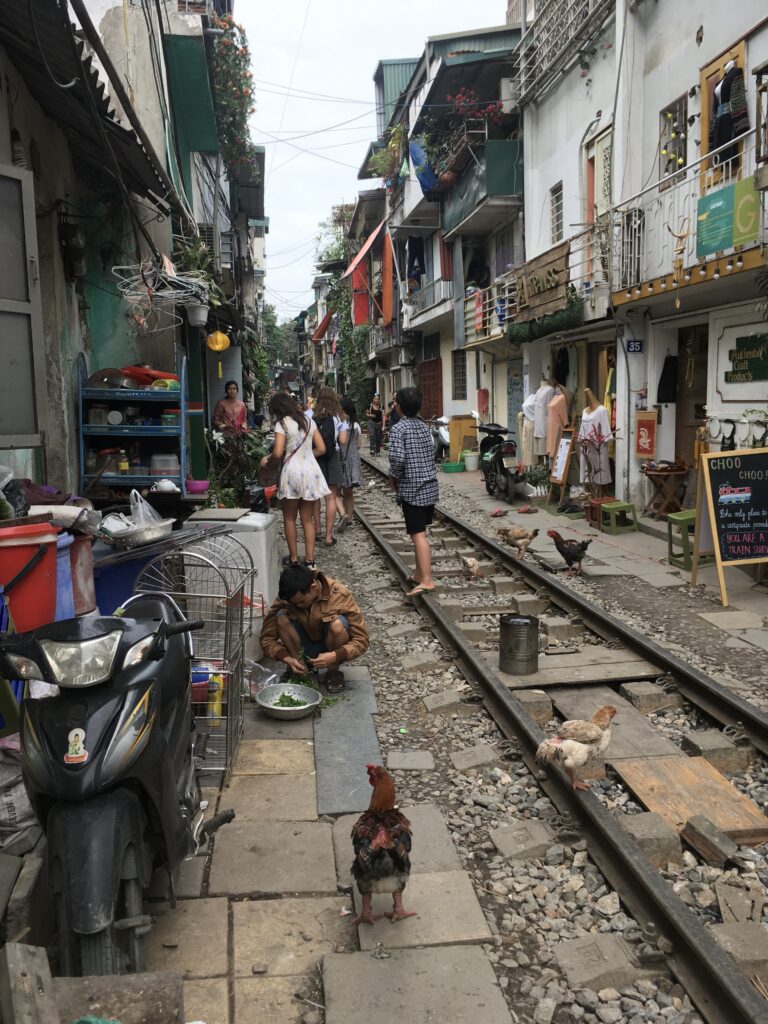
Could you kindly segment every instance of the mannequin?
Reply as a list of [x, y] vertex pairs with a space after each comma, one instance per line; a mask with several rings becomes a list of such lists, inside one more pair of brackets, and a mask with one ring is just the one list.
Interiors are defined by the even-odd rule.
[[521, 447], [519, 453], [521, 462], [527, 467], [535, 465], [537, 461], [534, 446], [534, 432], [535, 404], [536, 396], [533, 392], [523, 402], [522, 409], [518, 416], [518, 435], [521, 441]]
[[[746, 100], [743, 70], [735, 65], [735, 61], [731, 59], [726, 62], [722, 79], [715, 85], [709, 129], [709, 151], [714, 150], [747, 131], [749, 127], [749, 118]], [[738, 158], [738, 146], [728, 146], [713, 158], [713, 166], [725, 165]]]
[[554, 393], [552, 382], [543, 375], [541, 383], [534, 397], [534, 449], [536, 455], [547, 455], [547, 407]]
[[580, 447], [580, 483], [601, 487], [612, 482], [607, 442], [613, 439], [608, 412], [589, 388], [584, 389], [585, 404], [578, 436], [581, 441], [585, 440], [593, 442]]
[[551, 459], [554, 456], [561, 429], [568, 425], [568, 415], [569, 397], [561, 384], [556, 384], [555, 392], [547, 408], [548, 425], [547, 432], [547, 453]]

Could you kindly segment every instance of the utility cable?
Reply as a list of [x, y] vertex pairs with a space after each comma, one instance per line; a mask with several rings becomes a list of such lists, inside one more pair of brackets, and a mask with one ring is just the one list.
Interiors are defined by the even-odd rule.
[[[34, 14], [32, 0], [27, 0], [27, 7], [29, 19], [38, 52], [48, 75], [57, 87], [64, 90], [69, 90], [78, 83], [79, 79], [77, 76], [67, 83], [60, 82], [54, 74], [49, 65], [40, 40]], [[78, 52], [77, 57], [78, 64], [82, 63]]]
[[[354, 170], [359, 170], [359, 165], [353, 165], [324, 155], [315, 151], [298, 146], [287, 140], [282, 140], [276, 139], [275, 141], [281, 142], [285, 145], [300, 152], [315, 156], [320, 159]], [[274, 155], [277, 150], [272, 150], [272, 164], [274, 161]], [[264, 129], [261, 129], [262, 133], [269, 135]]]
[[[279, 124], [278, 130], [283, 127], [288, 102], [301, 48], [311, 6], [312, 0], [307, 0], [304, 17], [297, 43], [290, 75], [289, 80], [288, 90], [285, 96]], [[266, 176], [268, 182], [274, 162], [274, 155], [277, 150], [273, 150], [270, 162], [270, 166]]]

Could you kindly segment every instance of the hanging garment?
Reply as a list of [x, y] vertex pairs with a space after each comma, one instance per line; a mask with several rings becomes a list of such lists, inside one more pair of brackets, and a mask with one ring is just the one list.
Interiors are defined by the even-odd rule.
[[547, 455], [553, 458], [557, 444], [560, 432], [568, 424], [568, 401], [562, 391], [558, 391], [551, 400], [547, 408], [548, 425], [547, 432]]
[[553, 374], [555, 381], [563, 386], [567, 385], [570, 368], [570, 360], [568, 348], [564, 346], [558, 350], [555, 358], [553, 370]]
[[544, 381], [535, 394], [534, 407], [534, 442], [535, 454], [543, 456], [547, 454], [547, 407], [554, 393], [553, 387]]
[[[616, 374], [615, 367], [611, 367], [608, 372], [606, 383], [605, 394], [603, 403], [608, 411], [611, 433], [615, 435], [616, 427], [616, 399], [615, 378]], [[609, 458], [615, 458], [615, 441], [612, 441], [609, 446]]]
[[[735, 67], [726, 73], [721, 81], [715, 88], [712, 113], [709, 126], [709, 151], [716, 149], [747, 131], [749, 127], [749, 116], [746, 100], [743, 69]], [[714, 157], [714, 164], [719, 165], [725, 164], [738, 157], [738, 145], [727, 147]]]
[[677, 356], [667, 355], [664, 362], [657, 389], [657, 404], [672, 404], [676, 403], [678, 372], [678, 361]]
[[530, 394], [523, 404], [522, 409], [518, 414], [518, 436], [520, 440], [520, 446], [518, 453], [521, 462], [527, 467], [535, 465], [537, 461], [535, 453], [534, 435], [533, 405], [535, 396]]
[[408, 236], [406, 249], [407, 253], [407, 278], [419, 281], [425, 270], [424, 238], [416, 236]]
[[590, 439], [594, 445], [580, 446], [580, 483], [603, 486], [612, 482], [608, 449], [608, 444], [603, 442], [612, 440], [608, 413], [604, 405], [599, 405], [591, 413], [586, 407], [583, 412], [578, 435], [580, 440]]

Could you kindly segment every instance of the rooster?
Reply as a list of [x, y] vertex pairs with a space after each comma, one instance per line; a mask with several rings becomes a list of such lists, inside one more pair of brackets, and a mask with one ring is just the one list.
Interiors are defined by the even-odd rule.
[[[359, 817], [351, 832], [355, 857], [351, 870], [362, 898], [362, 910], [352, 923], [373, 924], [380, 916], [387, 916], [393, 922], [413, 916], [415, 912], [403, 909], [402, 896], [410, 871], [410, 854], [412, 839], [409, 822], [395, 807], [395, 788], [392, 778], [383, 767], [369, 764], [367, 768], [369, 781], [373, 789], [369, 809]], [[372, 911], [373, 893], [391, 893], [393, 898], [393, 911], [385, 915], [375, 915]]]
[[538, 528], [531, 531], [519, 526], [510, 526], [497, 529], [497, 533], [505, 543], [517, 550], [519, 559], [523, 558], [529, 546], [539, 533]]
[[591, 538], [580, 541], [571, 539], [565, 540], [556, 530], [549, 530], [546, 535], [553, 539], [556, 548], [564, 559], [568, 568], [567, 576], [572, 576], [574, 565], [580, 574], [582, 570], [582, 561], [588, 547], [592, 542]]
[[576, 777], [575, 770], [584, 766], [590, 757], [603, 753], [608, 747], [611, 736], [611, 722], [617, 712], [615, 707], [606, 704], [598, 710], [590, 721], [580, 720], [571, 720], [563, 722], [554, 737], [549, 737], [540, 744], [536, 752], [536, 759], [544, 763], [551, 763], [557, 760], [562, 763], [574, 790], [586, 790], [591, 787]]
[[471, 578], [482, 578], [484, 575], [476, 558], [472, 557], [459, 556], [465, 573], [467, 575]]

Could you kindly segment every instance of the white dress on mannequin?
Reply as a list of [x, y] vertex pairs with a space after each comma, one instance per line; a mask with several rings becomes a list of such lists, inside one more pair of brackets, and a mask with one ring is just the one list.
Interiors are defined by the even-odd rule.
[[535, 454], [543, 456], [547, 454], [547, 407], [554, 393], [554, 388], [544, 380], [534, 396], [534, 446]]
[[[586, 456], [583, 446], [580, 450], [580, 483], [585, 484], [590, 482], [596, 485], [603, 486], [612, 482], [610, 467], [608, 447], [608, 443], [601, 443], [599, 449], [588, 446]], [[591, 439], [596, 442], [607, 442], [612, 440], [609, 417], [606, 407], [599, 404], [592, 412], [587, 407], [583, 411], [578, 435], [579, 439]], [[587, 472], [587, 458], [591, 472], [591, 478]]]
[[536, 461], [534, 442], [535, 394], [531, 394], [524, 400], [520, 417], [520, 440], [521, 444], [520, 453], [520, 458], [523, 464], [527, 467], [534, 465]]

